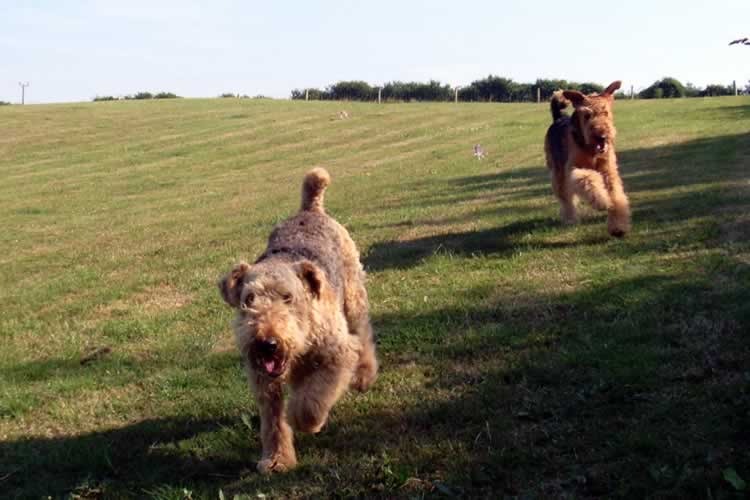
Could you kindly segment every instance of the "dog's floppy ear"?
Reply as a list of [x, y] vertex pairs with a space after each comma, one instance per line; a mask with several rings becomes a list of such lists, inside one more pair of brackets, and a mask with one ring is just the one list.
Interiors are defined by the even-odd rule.
[[574, 106], [579, 106], [583, 104], [586, 99], [585, 95], [578, 91], [572, 90], [567, 90], [563, 92], [564, 97], [573, 103]]
[[235, 308], [239, 308], [240, 304], [243, 280], [244, 277], [250, 268], [250, 265], [245, 262], [240, 262], [234, 267], [232, 271], [219, 281], [218, 286], [223, 299], [231, 306]]
[[603, 91], [602, 95], [605, 96], [610, 96], [614, 94], [614, 92], [620, 89], [622, 82], [620, 81], [614, 81]]
[[315, 299], [320, 298], [322, 287], [323, 289], [324, 277], [322, 271], [310, 261], [304, 261], [296, 265], [296, 271], [298, 276], [307, 290], [309, 290], [311, 294]]

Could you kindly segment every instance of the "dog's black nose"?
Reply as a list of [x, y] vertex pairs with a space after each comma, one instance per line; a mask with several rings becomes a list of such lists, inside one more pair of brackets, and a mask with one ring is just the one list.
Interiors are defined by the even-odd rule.
[[278, 347], [276, 339], [271, 338], [271, 339], [260, 340], [256, 342], [258, 351], [263, 354], [272, 354], [276, 352]]

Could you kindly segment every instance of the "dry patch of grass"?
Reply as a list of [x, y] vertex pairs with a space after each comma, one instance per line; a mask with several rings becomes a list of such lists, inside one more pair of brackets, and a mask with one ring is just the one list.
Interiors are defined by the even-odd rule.
[[141, 292], [135, 294], [125, 299], [117, 300], [111, 303], [98, 307], [95, 312], [95, 316], [100, 320], [110, 318], [114, 315], [121, 315], [126, 312], [136, 309], [147, 315], [152, 315], [167, 311], [172, 311], [184, 307], [192, 302], [192, 298], [191, 294], [178, 290], [174, 285], [166, 284], [161, 284], [149, 288]]

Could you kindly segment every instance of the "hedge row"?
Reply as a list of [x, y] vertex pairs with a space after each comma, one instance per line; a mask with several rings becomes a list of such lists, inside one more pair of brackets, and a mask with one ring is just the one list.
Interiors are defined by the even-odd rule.
[[[520, 83], [504, 77], [490, 75], [483, 79], [474, 81], [469, 85], [458, 89], [458, 99], [462, 101], [477, 102], [535, 102], [538, 96], [543, 100], [548, 100], [554, 91], [560, 89], [578, 90], [584, 93], [601, 92], [604, 86], [589, 82], [580, 83], [558, 79], [538, 79], [533, 83]], [[450, 101], [456, 98], [455, 89], [432, 79], [429, 83], [395, 81], [384, 84], [380, 89], [380, 99], [387, 101]], [[291, 94], [291, 99], [374, 101], [378, 99], [379, 88], [362, 81], [342, 81], [328, 86], [323, 90], [315, 88], [294, 89]], [[660, 80], [638, 94], [639, 98], [688, 97], [734, 95], [733, 86], [710, 85], [702, 89], [689, 84], [683, 85], [676, 79], [667, 77]], [[623, 98], [627, 95], [621, 91], [616, 94], [616, 98]], [[750, 93], [750, 82], [744, 92]]]
[[180, 96], [170, 92], [160, 92], [155, 94], [146, 91], [144, 92], [139, 92], [135, 94], [121, 97], [107, 96], [96, 96], [93, 100], [93, 102], [123, 100], [136, 100], [159, 99], [180, 98]]

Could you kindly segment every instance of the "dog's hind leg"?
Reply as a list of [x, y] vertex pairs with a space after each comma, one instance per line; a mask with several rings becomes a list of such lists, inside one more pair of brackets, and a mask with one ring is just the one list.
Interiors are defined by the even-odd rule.
[[354, 283], [349, 283], [345, 301], [345, 313], [350, 334], [356, 336], [359, 340], [360, 346], [359, 357], [351, 383], [351, 387], [361, 392], [366, 391], [377, 378], [378, 366], [374, 335], [369, 315], [369, 309], [366, 291], [361, 279]]
[[578, 220], [576, 206], [577, 198], [571, 184], [568, 176], [564, 167], [555, 168], [550, 171], [553, 190], [560, 204], [560, 216], [562, 223], [567, 225], [576, 224]]
[[[570, 171], [572, 167], [570, 154], [573, 143], [569, 136], [569, 126], [562, 122], [556, 122], [549, 128], [545, 137], [545, 154], [546, 164], [550, 172], [552, 189], [560, 204], [560, 217], [563, 224], [577, 224], [576, 202], [577, 198], [570, 181]], [[558, 95], [551, 103], [554, 120], [561, 117], [559, 110], [565, 106]]]
[[354, 324], [356, 330], [352, 332], [358, 335], [361, 340], [361, 348], [357, 365], [350, 386], [358, 391], [363, 392], [367, 390], [377, 378], [378, 366], [374, 336], [370, 322], [369, 317], [361, 317]]
[[360, 341], [359, 358], [351, 383], [351, 387], [361, 392], [368, 389], [377, 377], [378, 365], [374, 335], [370, 320], [368, 295], [365, 286], [366, 276], [359, 259], [359, 254], [353, 240], [342, 227], [339, 233], [344, 264], [344, 313], [350, 335], [354, 336]]

